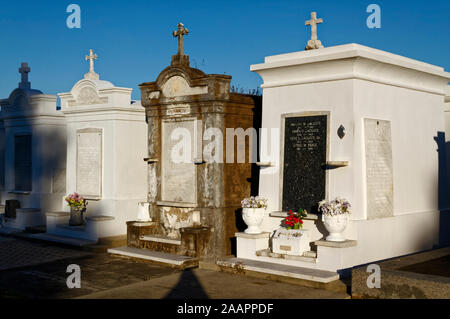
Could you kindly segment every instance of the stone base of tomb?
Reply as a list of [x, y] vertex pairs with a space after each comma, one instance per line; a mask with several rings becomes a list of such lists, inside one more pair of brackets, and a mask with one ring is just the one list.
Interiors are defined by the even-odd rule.
[[144, 249], [171, 254], [199, 258], [206, 256], [208, 252], [208, 245], [211, 234], [211, 228], [202, 226], [196, 227], [184, 227], [179, 229], [181, 236], [178, 238], [171, 238], [164, 235], [162, 229], [158, 223], [154, 222], [133, 222], [127, 222], [127, 246], [130, 247]]
[[216, 261], [217, 268], [213, 270], [221, 271], [229, 273], [270, 280], [320, 289], [324, 289], [329, 290], [346, 293], [347, 291], [347, 284], [340, 280], [339, 274], [335, 272], [327, 271], [291, 266], [241, 258], [230, 257]]
[[[278, 226], [285, 213], [278, 212], [270, 214], [261, 227], [265, 232], [255, 235], [236, 233], [237, 247], [237, 256], [217, 261], [217, 266], [233, 271], [247, 274], [252, 273], [258, 273], [258, 276], [281, 276], [316, 282], [329, 282], [339, 279], [345, 279], [349, 275], [352, 268], [369, 263], [376, 263], [382, 260], [432, 248], [436, 240], [439, 223], [437, 212], [426, 212], [401, 215], [389, 218], [370, 220], [351, 220], [345, 231], [346, 240], [341, 242], [333, 242], [325, 240], [327, 234], [323, 227], [321, 219], [312, 215], [305, 218], [304, 227], [309, 230], [311, 237], [310, 250], [306, 251], [300, 256], [296, 256], [275, 252], [271, 248], [272, 235]], [[405, 243], [402, 250], [393, 247], [391, 243], [401, 241]], [[400, 234], [397, 230], [407, 224], [411, 231]], [[416, 236], [422, 238], [421, 242], [413, 241]]]
[[45, 220], [42, 224], [46, 225], [46, 230], [44, 233], [28, 234], [27, 236], [34, 239], [60, 243], [74, 246], [85, 247], [83, 246], [97, 245], [100, 251], [104, 251], [108, 247], [113, 247], [124, 242], [125, 236], [117, 236], [114, 217], [101, 215], [93, 216], [89, 216], [85, 218], [85, 224], [78, 226], [70, 226], [69, 224], [70, 212], [59, 211], [61, 212], [49, 212], [45, 214]]
[[32, 227], [45, 225], [45, 216], [40, 209], [28, 208], [17, 208], [15, 217], [11, 218], [12, 217], [6, 217], [4, 213], [0, 215], [2, 220], [1, 225], [6, 228], [10, 229], [14, 229], [20, 231], [24, 231], [28, 227]]
[[200, 226], [196, 227], [183, 227], [179, 229], [180, 237], [176, 238], [169, 237], [164, 234], [164, 230], [160, 224], [156, 222], [143, 222], [131, 221], [127, 223], [127, 246], [109, 249], [108, 252], [112, 254], [124, 257], [150, 261], [154, 263], [176, 268], [184, 269], [198, 266], [199, 260], [208, 255], [208, 246], [210, 242], [211, 234], [211, 227]]

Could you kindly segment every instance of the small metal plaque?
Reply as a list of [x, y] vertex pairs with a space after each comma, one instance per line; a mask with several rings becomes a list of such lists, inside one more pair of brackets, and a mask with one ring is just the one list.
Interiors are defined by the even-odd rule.
[[280, 245], [280, 250], [287, 251], [291, 251], [291, 246], [288, 246]]

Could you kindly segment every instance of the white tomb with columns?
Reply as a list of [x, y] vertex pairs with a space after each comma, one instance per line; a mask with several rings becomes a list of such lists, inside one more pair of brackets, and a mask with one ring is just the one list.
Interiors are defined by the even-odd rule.
[[[266, 57], [264, 63], [250, 66], [263, 80], [263, 106], [262, 127], [279, 129], [280, 150], [274, 150], [270, 157], [261, 159], [259, 195], [269, 199], [268, 212], [262, 226], [264, 233], [253, 237], [246, 234], [237, 234], [237, 259], [252, 264], [257, 261], [336, 272], [363, 264], [430, 249], [438, 243], [439, 221], [438, 192], [442, 161], [438, 154], [438, 140], [445, 130], [444, 117], [444, 98], [450, 76], [443, 68], [357, 44], [347, 44], [338, 46]], [[284, 158], [291, 155], [284, 152], [284, 132], [287, 119], [305, 116], [326, 116], [326, 154], [324, 199], [330, 200], [340, 196], [348, 199], [352, 205], [352, 213], [345, 234], [347, 241], [338, 243], [323, 240], [328, 234], [323, 225], [320, 214], [309, 214], [303, 227], [311, 232], [311, 252], [294, 258], [271, 253], [269, 237], [279, 226], [282, 219], [287, 213], [283, 208], [283, 172]]]
[[127, 235], [126, 221], [135, 220], [139, 210], [138, 204], [147, 200], [147, 165], [145, 161], [147, 144], [147, 128], [144, 108], [137, 102], [131, 100], [131, 88], [116, 87], [110, 82], [99, 79], [99, 75], [94, 72], [93, 61], [97, 56], [92, 54], [86, 57], [91, 63], [90, 71], [83, 78], [75, 84], [70, 92], [58, 94], [61, 100], [61, 108], [67, 120], [67, 194], [77, 192], [88, 200], [84, 226], [69, 227], [69, 213], [70, 209], [63, 200], [59, 211], [47, 213], [47, 235], [67, 236], [92, 241], [107, 237]]
[[44, 212], [60, 208], [61, 198], [66, 192], [66, 125], [63, 113], [57, 108], [55, 95], [47, 95], [38, 90], [32, 89], [27, 77], [30, 70], [27, 63], [23, 63], [19, 71], [22, 75], [22, 80], [18, 88], [12, 91], [8, 98], [0, 100], [1, 111], [0, 116], [0, 184], [1, 212], [3, 217], [5, 200], [19, 200], [21, 209], [17, 209], [15, 218], [4, 217], [3, 227], [23, 230], [27, 227], [46, 225]]

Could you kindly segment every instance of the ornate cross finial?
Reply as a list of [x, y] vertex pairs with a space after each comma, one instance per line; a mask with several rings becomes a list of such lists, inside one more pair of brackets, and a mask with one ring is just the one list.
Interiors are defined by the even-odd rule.
[[24, 89], [30, 89], [31, 85], [31, 84], [28, 80], [28, 73], [31, 71], [28, 65], [28, 63], [22, 62], [21, 64], [21, 68], [19, 68], [19, 73], [21, 73], [21, 83], [19, 83], [19, 88]]
[[94, 59], [95, 61], [98, 57], [97, 54], [94, 54], [92, 49], [89, 50], [89, 55], [85, 57], [85, 60], [90, 62], [90, 68], [89, 72], [84, 75], [85, 80], [86, 79], [90, 79], [97, 80], [99, 79], [99, 75], [94, 71]]
[[181, 22], [179, 23], [178, 24], [178, 29], [177, 31], [173, 31], [173, 35], [174, 37], [178, 37], [178, 55], [184, 55], [183, 52], [183, 36], [188, 34], [189, 32], [190, 31], [186, 28], [184, 28], [184, 26]]
[[323, 48], [323, 46], [320, 40], [318, 40], [317, 35], [317, 24], [322, 23], [323, 19], [322, 18], [318, 19], [317, 18], [316, 12], [311, 12], [311, 19], [306, 21], [305, 20], [305, 25], [310, 25], [311, 27], [311, 39], [309, 40], [305, 49], [306, 50], [316, 49]]

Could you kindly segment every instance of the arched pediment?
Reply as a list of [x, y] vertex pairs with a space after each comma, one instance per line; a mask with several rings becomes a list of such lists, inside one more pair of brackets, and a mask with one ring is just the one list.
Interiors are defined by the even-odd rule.
[[208, 93], [208, 89], [207, 85], [191, 87], [184, 77], [177, 75], [171, 77], [163, 84], [162, 88], [162, 92], [165, 97], [173, 97], [191, 95], [204, 94]]
[[202, 71], [191, 68], [187, 69], [179, 67], [168, 67], [160, 73], [156, 81], [157, 85], [164, 96], [169, 98], [174, 97], [190, 95], [205, 94], [209, 93], [207, 83], [203, 79], [207, 76]]
[[76, 83], [72, 89], [71, 92], [73, 99], [68, 101], [68, 106], [80, 106], [85, 105], [104, 104], [108, 104], [108, 97], [101, 97], [99, 90], [101, 89], [113, 87], [112, 83], [106, 81], [102, 81], [83, 79]]
[[16, 88], [18, 89], [13, 90], [10, 95], [8, 99], [9, 101], [9, 105], [13, 107], [25, 107], [28, 105], [29, 101], [29, 97], [35, 95], [39, 94], [43, 94], [42, 92], [38, 90], [26, 89]]

